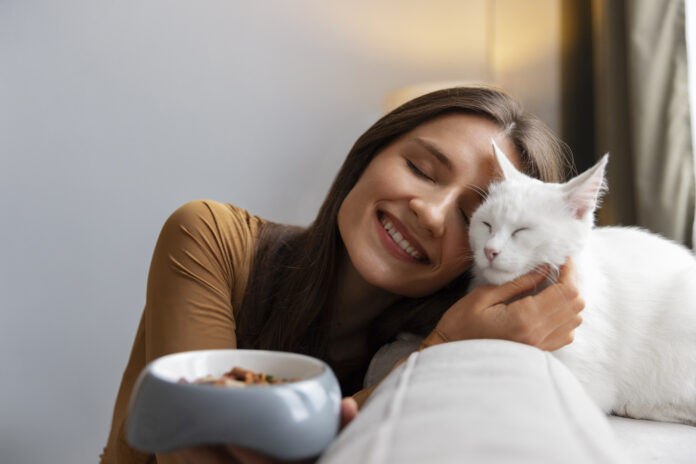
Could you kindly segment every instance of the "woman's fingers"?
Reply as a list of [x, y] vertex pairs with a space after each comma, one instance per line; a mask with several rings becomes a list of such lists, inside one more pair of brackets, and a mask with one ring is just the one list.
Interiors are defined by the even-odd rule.
[[555, 330], [539, 344], [538, 348], [547, 351], [555, 351], [573, 342], [575, 334], [575, 329], [582, 323], [582, 319], [578, 314], [576, 316], [559, 327]]
[[535, 296], [536, 304], [543, 309], [544, 307], [549, 314], [564, 310], [573, 313], [577, 313], [584, 309], [585, 304], [579, 293], [577, 286], [577, 275], [575, 267], [570, 258], [561, 268], [558, 282], [550, 286]]
[[[577, 286], [577, 273], [574, 263], [569, 259], [560, 269], [558, 282], [548, 287], [537, 294], [514, 301], [507, 306], [505, 312], [510, 317], [510, 327], [513, 339], [549, 351], [557, 349], [573, 341], [574, 330], [583, 321], [579, 314], [584, 307], [584, 302], [580, 296]], [[527, 280], [527, 286], [538, 279]]]
[[577, 270], [574, 262], [571, 258], [567, 258], [566, 262], [561, 266], [558, 281], [560, 283], [569, 283], [573, 285], [577, 285]]
[[492, 306], [502, 303], [522, 294], [532, 291], [545, 280], [548, 272], [548, 267], [546, 265], [536, 270], [521, 276], [511, 281], [497, 287], [493, 286], [485, 286], [479, 288], [486, 289], [482, 293], [480, 302], [482, 306]]
[[[519, 277], [498, 287], [488, 286], [492, 291], [485, 292], [485, 294], [480, 301], [486, 306], [492, 306], [496, 304], [503, 303], [515, 297], [534, 290], [539, 285], [547, 278], [549, 270], [549, 266], [545, 264], [533, 271]], [[577, 273], [575, 264], [569, 257], [561, 267], [557, 284], [563, 285], [563, 291], [570, 291], [572, 296], [577, 296]], [[553, 288], [557, 285], [553, 285], [548, 288]]]
[[280, 462], [280, 461], [255, 451], [231, 445], [203, 445], [182, 449], [174, 453], [179, 463], [184, 464], [275, 464]]
[[238, 459], [222, 446], [215, 446], [206, 445], [202, 446], [198, 446], [182, 449], [175, 453], [178, 462], [182, 464], [238, 464], [246, 461], [240, 461]]
[[533, 345], [545, 350], [552, 351], [560, 348], [572, 342], [574, 338], [574, 329], [581, 325], [582, 319], [579, 313], [584, 309], [585, 304], [579, 293], [577, 286], [577, 275], [575, 265], [569, 258], [566, 263], [561, 267], [558, 282], [534, 296], [527, 299], [527, 310], [533, 314], [527, 314], [527, 320], [537, 319], [538, 323], [532, 337], [534, 341]]
[[358, 407], [357, 403], [355, 399], [351, 397], [347, 397], [342, 399], [341, 404], [341, 412], [340, 429], [342, 429], [356, 417], [358, 413]]

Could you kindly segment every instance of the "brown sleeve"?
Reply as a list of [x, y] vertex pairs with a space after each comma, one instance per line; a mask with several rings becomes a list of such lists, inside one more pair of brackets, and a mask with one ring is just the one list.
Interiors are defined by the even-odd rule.
[[[199, 200], [185, 204], [174, 212], [163, 226], [154, 251], [148, 276], [146, 302], [141, 322], [121, 385], [115, 408], [110, 437], [101, 463], [143, 462], [150, 457], [129, 448], [124, 439], [124, 426], [128, 401], [137, 375], [148, 362], [167, 354], [190, 350], [224, 348], [237, 348], [235, 317], [241, 303], [253, 257], [254, 244], [261, 221], [243, 210], [229, 205], [207, 200]], [[158, 456], [157, 463], [164, 464], [176, 462], [168, 456]]]
[[[431, 346], [448, 342], [449, 340], [436, 328], [422, 341], [417, 351], [421, 351]], [[359, 408], [361, 409], [371, 394], [384, 379], [382, 379], [376, 384], [357, 392], [353, 396], [357, 403]], [[390, 371], [390, 373], [407, 360], [410, 355], [407, 355], [399, 360]]]
[[220, 348], [236, 348], [234, 304], [240, 303], [245, 288], [252, 257], [255, 233], [243, 211], [224, 204], [210, 201], [194, 201], [186, 204], [174, 212], [164, 225], [154, 252], [148, 278], [145, 314], [146, 352], [146, 363], [166, 354], [190, 350]]
[[[241, 303], [251, 262], [254, 238], [248, 229], [248, 225], [240, 210], [231, 210], [229, 205], [206, 201], [197, 201], [186, 204], [173, 213], [165, 224], [154, 252], [148, 280], [145, 316], [146, 324], [146, 362], [170, 353], [192, 350], [237, 347], [235, 318], [233, 302]], [[158, 464], [173, 464], [178, 461], [171, 455], [157, 456]]]

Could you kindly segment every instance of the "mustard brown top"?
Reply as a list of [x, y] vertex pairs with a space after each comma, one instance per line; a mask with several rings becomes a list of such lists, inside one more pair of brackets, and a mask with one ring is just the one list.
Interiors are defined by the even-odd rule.
[[197, 200], [186, 204], [175, 211], [164, 224], [154, 250], [148, 277], [146, 302], [116, 400], [110, 434], [101, 459], [102, 464], [155, 462], [162, 464], [177, 462], [170, 456], [152, 456], [133, 449], [126, 443], [124, 427], [129, 399], [135, 382], [140, 372], [150, 361], [170, 353], [203, 349], [228, 349], [237, 347], [235, 322], [243, 297], [253, 259], [254, 247], [263, 220], [231, 205], [207, 200]]
[[[206, 349], [237, 349], [236, 324], [253, 261], [255, 245], [263, 220], [238, 207], [209, 200], [198, 200], [187, 203], [176, 210], [164, 224], [155, 247], [148, 276], [146, 302], [116, 400], [108, 441], [100, 460], [101, 464], [146, 463], [171, 464], [178, 462], [173, 455], [150, 455], [131, 448], [125, 440], [125, 423], [129, 399], [138, 375], [149, 362], [164, 355], [184, 351]], [[354, 371], [351, 365], [368, 363], [369, 359], [344, 360], [333, 366], [340, 378], [344, 366], [347, 372]], [[373, 390], [374, 386], [353, 395], [361, 406]]]

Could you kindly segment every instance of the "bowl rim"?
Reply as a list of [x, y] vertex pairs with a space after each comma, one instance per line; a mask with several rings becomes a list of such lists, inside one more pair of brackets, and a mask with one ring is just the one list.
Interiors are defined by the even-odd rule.
[[274, 388], [285, 387], [293, 385], [300, 385], [307, 382], [313, 382], [327, 373], [328, 366], [326, 362], [318, 358], [304, 354], [284, 351], [270, 350], [224, 348], [222, 349], [206, 349], [190, 350], [167, 354], [152, 360], [147, 366], [145, 370], [156, 379], [171, 384], [189, 388], [206, 389], [213, 387], [218, 391], [243, 391], [247, 388], [220, 388], [221, 386], [198, 384], [190, 382], [184, 383], [160, 375], [157, 371], [157, 366], [162, 363], [176, 357], [187, 356], [191, 356], [195, 354], [218, 353], [228, 353], [269, 354], [282, 357], [298, 359], [309, 362], [317, 366], [320, 370], [317, 374], [310, 377], [300, 379], [295, 381], [276, 384], [260, 385], [251, 385], [254, 387], [270, 387]]

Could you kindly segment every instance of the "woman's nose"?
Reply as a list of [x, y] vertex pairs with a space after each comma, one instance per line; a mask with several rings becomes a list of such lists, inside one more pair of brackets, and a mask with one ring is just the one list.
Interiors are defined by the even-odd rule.
[[429, 230], [433, 236], [438, 237], [442, 236], [445, 230], [447, 212], [452, 205], [453, 195], [449, 194], [434, 196], [427, 198], [423, 197], [415, 198], [410, 201], [410, 206], [416, 215], [421, 226]]

